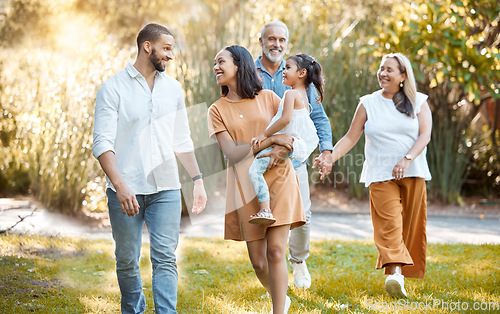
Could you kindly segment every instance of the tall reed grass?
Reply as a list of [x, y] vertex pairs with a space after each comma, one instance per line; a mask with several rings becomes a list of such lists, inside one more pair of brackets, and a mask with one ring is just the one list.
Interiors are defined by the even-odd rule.
[[[201, 170], [207, 175], [223, 179], [224, 166], [223, 157], [215, 143], [207, 138], [204, 110], [220, 96], [212, 72], [213, 58], [218, 51], [227, 45], [238, 44], [247, 47], [256, 58], [262, 52], [258, 40], [261, 26], [266, 22], [277, 19], [285, 22], [291, 31], [287, 55], [302, 52], [312, 55], [322, 64], [326, 78], [324, 108], [330, 118], [335, 142], [347, 132], [360, 97], [377, 89], [374, 65], [378, 62], [370, 48], [380, 34], [373, 25], [378, 24], [390, 13], [395, 1], [331, 1], [313, 0], [305, 3], [280, 0], [271, 2], [248, 0], [211, 1], [203, 0], [152, 2], [124, 2], [116, 0], [58, 1], [57, 10], [45, 10], [54, 7], [54, 3], [29, 0], [13, 0], [1, 8], [11, 6], [0, 22], [0, 38], [7, 40], [9, 30], [26, 27], [18, 34], [20, 43], [1, 41], [0, 67], [0, 141], [0, 193], [30, 191], [48, 206], [63, 212], [77, 212], [83, 207], [90, 210], [104, 210], [104, 183], [102, 171], [91, 155], [93, 112], [96, 91], [103, 82], [135, 58], [135, 34], [144, 23], [155, 21], [169, 26], [174, 32], [177, 43], [175, 59], [170, 63], [167, 73], [179, 80], [184, 88], [187, 106], [198, 114], [189, 117]], [[448, 133], [454, 126], [454, 117], [444, 121], [440, 116], [435, 122], [435, 129], [429, 152], [435, 183], [431, 183], [431, 195], [437, 195], [435, 191], [445, 191], [442, 200], [447, 202], [455, 198], [463, 180], [467, 156], [460, 149], [466, 149], [460, 138], [452, 141]], [[325, 183], [349, 189], [351, 196], [363, 198], [367, 191], [358, 183], [363, 159], [363, 138], [350, 154], [335, 165], [336, 172]], [[44, 38], [29, 38], [39, 24], [47, 33]], [[460, 167], [447, 170], [450, 163]], [[311, 183], [319, 183], [311, 173]], [[183, 173], [183, 181], [188, 182], [189, 178]], [[210, 186], [219, 184], [215, 178]], [[36, 12], [50, 12], [42, 15]]]

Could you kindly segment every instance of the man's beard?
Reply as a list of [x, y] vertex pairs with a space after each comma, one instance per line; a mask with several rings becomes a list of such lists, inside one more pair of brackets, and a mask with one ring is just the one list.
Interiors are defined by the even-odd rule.
[[283, 58], [285, 50], [282, 50], [279, 56], [276, 56], [272, 55], [270, 49], [266, 47], [264, 47], [263, 51], [265, 56], [272, 62], [275, 63], [280, 62]]
[[165, 67], [162, 63], [160, 59], [156, 54], [156, 51], [154, 47], [149, 57], [150, 62], [151, 62], [157, 71], [161, 72], [165, 71]]

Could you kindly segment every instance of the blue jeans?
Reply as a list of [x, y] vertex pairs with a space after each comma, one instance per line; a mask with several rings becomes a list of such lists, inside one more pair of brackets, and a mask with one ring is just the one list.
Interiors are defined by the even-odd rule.
[[[256, 158], [273, 150], [272, 146], [268, 148], [261, 150], [256, 156], [251, 165], [249, 169], [249, 176], [255, 190], [259, 203], [270, 200], [269, 187], [268, 189], [267, 183], [264, 178], [264, 174], [269, 164], [271, 157]], [[292, 153], [287, 153], [283, 159], [290, 157]]]
[[135, 195], [140, 207], [138, 216], [130, 217], [123, 214], [115, 192], [108, 187], [107, 191], [108, 205], [112, 233], [115, 243], [116, 271], [121, 294], [121, 313], [143, 313], [146, 308], [145, 297], [143, 293], [139, 265], [141, 250], [143, 226], [146, 222], [150, 238], [150, 252], [153, 271], [152, 280], [153, 295], [156, 313], [176, 313], [178, 277], [175, 252], [178, 243], [181, 214], [181, 195], [180, 190], [168, 190], [149, 195]]

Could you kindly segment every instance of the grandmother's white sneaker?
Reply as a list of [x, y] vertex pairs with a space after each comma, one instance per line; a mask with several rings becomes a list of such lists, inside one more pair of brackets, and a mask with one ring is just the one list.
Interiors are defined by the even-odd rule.
[[385, 281], [385, 286], [386, 290], [390, 295], [400, 297], [407, 297], [407, 295], [406, 291], [404, 287], [404, 277], [401, 273], [401, 271], [400, 267], [396, 267], [396, 270], [394, 274], [387, 277]]
[[305, 261], [304, 261], [300, 263], [291, 262], [291, 266], [293, 271], [294, 281], [294, 285], [298, 288], [302, 288], [309, 289], [311, 286], [311, 277], [308, 271], [307, 265]]

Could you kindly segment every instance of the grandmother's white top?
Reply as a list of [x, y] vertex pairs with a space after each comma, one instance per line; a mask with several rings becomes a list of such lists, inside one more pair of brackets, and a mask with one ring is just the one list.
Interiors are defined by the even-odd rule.
[[[365, 141], [365, 159], [360, 179], [367, 187], [374, 182], [380, 182], [394, 179], [392, 171], [396, 163], [404, 157], [415, 143], [419, 135], [419, 120], [416, 114], [420, 113], [421, 107], [427, 100], [428, 96], [417, 91], [415, 111], [415, 118], [412, 118], [398, 111], [392, 99], [388, 99], [382, 96], [382, 89], [360, 98], [360, 102], [366, 110], [367, 120], [364, 125]], [[428, 181], [431, 177], [426, 158], [427, 146], [419, 155], [415, 157], [406, 171], [404, 177], [421, 177]]]

